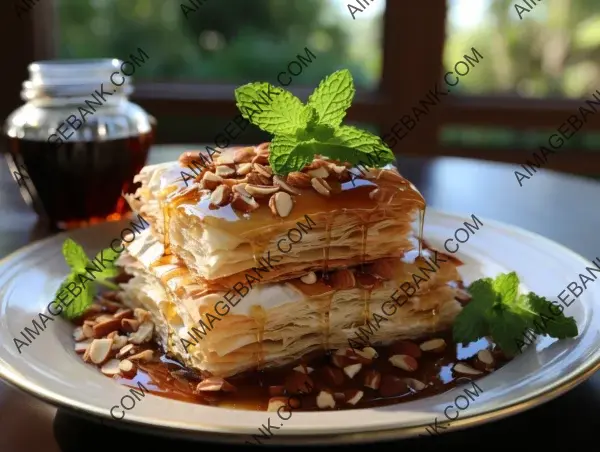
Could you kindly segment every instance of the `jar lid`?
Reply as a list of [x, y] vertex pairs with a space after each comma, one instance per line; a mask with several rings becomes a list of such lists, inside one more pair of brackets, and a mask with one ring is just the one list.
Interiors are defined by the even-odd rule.
[[[50, 60], [33, 62], [28, 66], [29, 80], [23, 82], [23, 88], [21, 93], [22, 99], [26, 101], [45, 98], [60, 98], [71, 97], [75, 98], [88, 97], [97, 91], [100, 93], [101, 89], [111, 94], [116, 93], [128, 95], [133, 91], [130, 80], [135, 68], [132, 64], [133, 72], [119, 59], [73, 59], [71, 60]], [[125, 71], [130, 71], [130, 76], [126, 75]]]

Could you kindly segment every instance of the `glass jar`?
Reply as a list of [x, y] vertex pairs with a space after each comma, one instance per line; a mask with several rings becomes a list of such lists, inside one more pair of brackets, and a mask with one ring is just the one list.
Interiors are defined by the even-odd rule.
[[140, 107], [127, 99], [133, 90], [130, 78], [121, 71], [122, 61], [115, 59], [63, 60], [34, 62], [28, 66], [30, 78], [24, 82], [21, 97], [26, 103], [13, 112], [6, 120], [3, 130], [8, 140], [8, 164], [25, 200], [41, 217], [60, 230], [106, 220], [116, 220], [129, 210], [122, 194], [133, 190], [133, 177], [144, 165], [153, 140], [155, 120]]

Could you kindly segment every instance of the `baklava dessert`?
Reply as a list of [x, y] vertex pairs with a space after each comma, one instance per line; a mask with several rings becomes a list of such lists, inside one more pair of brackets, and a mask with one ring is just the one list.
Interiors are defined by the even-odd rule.
[[131, 385], [140, 378], [158, 394], [211, 405], [276, 410], [287, 396], [301, 397], [303, 409], [336, 409], [382, 405], [448, 390], [462, 377], [474, 380], [501, 366], [510, 354], [500, 349], [489, 333], [459, 334], [459, 343], [481, 338], [466, 351], [453, 340], [452, 331], [459, 314], [475, 301], [461, 280], [459, 259], [432, 248], [422, 237], [425, 201], [417, 189], [392, 166], [393, 154], [380, 139], [363, 130], [341, 124], [354, 92], [349, 71], [338, 71], [324, 80], [305, 105], [288, 92], [264, 83], [248, 84], [235, 91], [239, 109], [246, 119], [274, 135], [272, 141], [260, 145], [186, 152], [176, 161], [144, 167], [134, 180], [140, 188], [125, 196], [133, 211], [148, 221], [149, 227], [121, 245], [124, 250], [117, 259], [119, 290], [101, 295], [77, 317], [76, 348], [86, 362], [98, 365], [104, 373]]

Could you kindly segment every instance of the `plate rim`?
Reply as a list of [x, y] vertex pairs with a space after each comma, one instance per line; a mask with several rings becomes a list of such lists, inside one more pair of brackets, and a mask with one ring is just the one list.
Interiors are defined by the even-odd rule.
[[[133, 415], [116, 421], [101, 409], [95, 406], [71, 397], [65, 397], [28, 380], [26, 376], [18, 372], [0, 357], [0, 377], [5, 383], [53, 406], [71, 411], [120, 428], [146, 431], [151, 434], [167, 434], [185, 439], [208, 440], [223, 443], [241, 443], [254, 433], [245, 433], [225, 427], [195, 423], [185, 423], [170, 421], [152, 424], [147, 421], [139, 420]], [[600, 351], [571, 371], [572, 377], [556, 385], [499, 409], [492, 409], [476, 414], [466, 414], [453, 421], [443, 433], [461, 430], [488, 422], [499, 420], [510, 415], [517, 414], [545, 403], [569, 391], [589, 378], [600, 368]], [[417, 437], [428, 424], [417, 425], [353, 432], [329, 433], [325, 431], [297, 434], [287, 434], [283, 431], [271, 436], [266, 445], [318, 445], [360, 443]], [[560, 243], [535, 232], [499, 221], [483, 217], [480, 219], [500, 230], [509, 230], [523, 236], [547, 242], [584, 264], [588, 263], [584, 257]], [[33, 242], [22, 247], [0, 259], [0, 267], [37, 247], [62, 237], [68, 237], [70, 233], [107, 226], [105, 222], [55, 234]], [[437, 216], [463, 221], [469, 218], [466, 214], [449, 212], [429, 207], [426, 212], [430, 212]], [[450, 424], [450, 420], [440, 419], [438, 425], [443, 426]], [[129, 218], [125, 217], [113, 223], [118, 224]], [[358, 411], [370, 410], [366, 408]]]

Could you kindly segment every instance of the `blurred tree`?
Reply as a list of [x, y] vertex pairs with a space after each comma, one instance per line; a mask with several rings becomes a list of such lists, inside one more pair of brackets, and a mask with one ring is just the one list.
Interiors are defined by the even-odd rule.
[[[600, 3], [596, 0], [556, 0], [537, 4], [530, 12], [524, 13], [521, 21], [514, 7], [514, 0], [481, 0], [487, 2], [488, 9], [479, 26], [471, 29], [451, 27], [446, 46], [445, 65], [450, 68], [474, 47], [484, 56], [487, 64], [480, 64], [468, 74], [468, 83], [462, 83], [457, 86], [460, 90], [471, 93], [509, 92], [529, 96], [566, 96], [573, 97], [588, 96], [596, 89], [600, 89]], [[456, 2], [450, 1], [451, 8]]]
[[126, 58], [140, 46], [151, 58], [133, 77], [137, 78], [168, 79], [239, 83], [263, 79], [277, 84], [277, 75], [299, 54], [305, 55], [304, 47], [308, 47], [316, 57], [309, 67], [304, 69], [296, 83], [313, 85], [326, 75], [342, 67], [349, 67], [358, 86], [366, 86], [374, 82], [373, 64], [369, 68], [349, 56], [348, 36], [339, 22], [328, 20], [333, 12], [331, 3], [318, 0], [208, 0], [195, 11], [184, 14], [180, 5], [191, 5], [187, 0], [174, 1], [154, 0], [60, 0], [59, 5], [60, 31], [60, 56], [70, 58], [111, 57]]

